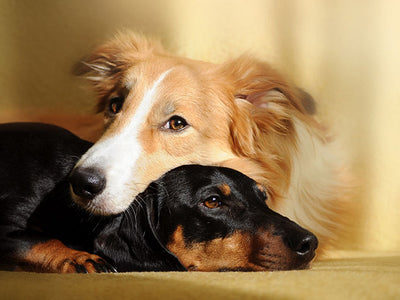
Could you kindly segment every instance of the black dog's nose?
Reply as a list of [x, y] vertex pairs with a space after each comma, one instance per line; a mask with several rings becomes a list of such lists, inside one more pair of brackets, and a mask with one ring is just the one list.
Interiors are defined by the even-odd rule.
[[97, 169], [93, 168], [88, 168], [76, 167], [71, 173], [69, 177], [69, 181], [72, 189], [75, 194], [87, 200], [91, 200], [97, 195], [101, 193], [104, 189], [106, 184], [106, 180], [103, 173]]
[[305, 230], [302, 232], [298, 232], [289, 236], [286, 242], [290, 249], [296, 253], [299, 257], [302, 257], [307, 260], [311, 260], [314, 257], [315, 253], [316, 248], [317, 250], [318, 244], [318, 240], [316, 236], [310, 232]]
[[318, 240], [317, 239], [313, 234], [310, 234], [305, 236], [301, 239], [298, 242], [293, 248], [293, 249], [298, 255], [305, 256], [309, 255], [310, 252], [314, 252], [316, 249], [318, 244]]

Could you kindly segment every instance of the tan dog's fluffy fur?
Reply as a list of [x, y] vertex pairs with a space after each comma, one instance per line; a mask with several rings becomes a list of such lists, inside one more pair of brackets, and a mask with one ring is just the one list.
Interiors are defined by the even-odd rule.
[[[122, 211], [151, 182], [167, 171], [179, 165], [194, 163], [226, 166], [241, 171], [265, 186], [269, 195], [268, 206], [317, 234], [323, 249], [334, 237], [342, 220], [341, 211], [347, 185], [341, 159], [337, 157], [335, 147], [322, 126], [312, 116], [303, 92], [289, 85], [285, 79], [268, 65], [249, 56], [243, 56], [222, 64], [213, 64], [174, 56], [166, 52], [158, 42], [133, 33], [124, 33], [100, 47], [84, 61], [79, 70], [91, 83], [98, 96], [98, 109], [105, 112], [106, 128], [102, 137], [84, 156], [77, 166], [106, 168], [107, 186], [103, 194], [91, 201], [87, 207], [99, 213], [107, 214]], [[173, 115], [183, 118], [189, 123], [183, 130], [175, 131], [166, 126]], [[110, 114], [110, 100], [116, 97], [123, 98], [124, 102], [120, 112]]]

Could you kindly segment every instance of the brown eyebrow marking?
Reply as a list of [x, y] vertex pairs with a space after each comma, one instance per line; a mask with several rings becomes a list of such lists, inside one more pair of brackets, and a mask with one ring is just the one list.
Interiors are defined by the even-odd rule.
[[225, 196], [229, 196], [231, 194], [231, 190], [228, 184], [225, 183], [218, 186], [218, 187]]
[[268, 192], [267, 190], [262, 184], [258, 183], [257, 182], [256, 186], [263, 194], [265, 197], [265, 201], [267, 201], [269, 196], [268, 197]]
[[265, 188], [262, 184], [258, 183], [256, 185], [258, 189], [262, 192], [266, 193], [266, 189]]

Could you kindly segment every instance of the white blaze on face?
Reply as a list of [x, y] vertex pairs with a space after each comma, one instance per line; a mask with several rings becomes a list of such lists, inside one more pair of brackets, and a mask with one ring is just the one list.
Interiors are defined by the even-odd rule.
[[145, 188], [135, 177], [135, 166], [137, 161], [142, 154], [143, 149], [138, 139], [140, 130], [153, 106], [157, 93], [157, 88], [171, 70], [168, 70], [162, 74], [146, 92], [135, 113], [132, 117], [130, 123], [119, 131], [118, 135], [101, 139], [87, 151], [78, 163], [77, 166], [85, 168], [95, 168], [101, 171], [105, 175], [106, 181], [106, 186], [103, 192], [90, 201], [87, 208], [95, 212], [103, 214], [115, 214], [121, 212], [127, 208], [134, 199], [137, 194]]

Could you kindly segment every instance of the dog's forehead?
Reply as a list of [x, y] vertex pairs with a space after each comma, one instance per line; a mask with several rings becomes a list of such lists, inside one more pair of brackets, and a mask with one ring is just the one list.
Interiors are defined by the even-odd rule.
[[263, 191], [260, 185], [250, 178], [235, 170], [221, 167], [206, 167], [202, 166], [196, 167], [187, 167], [187, 178], [189, 178], [194, 189], [198, 188], [207, 187], [219, 190], [223, 195], [228, 196], [234, 194], [238, 195], [243, 194], [249, 195], [250, 194]]
[[265, 200], [267, 199], [267, 190], [262, 184], [258, 183], [249, 177], [235, 170], [226, 168], [221, 169], [222, 172], [216, 176], [215, 183], [223, 195], [233, 197], [241, 202], [265, 204]]
[[[173, 113], [179, 105], [186, 104], [192, 100], [196, 104], [196, 99], [200, 99], [204, 94], [204, 79], [201, 79], [201, 75], [188, 66], [165, 62], [158, 64], [144, 62], [129, 69], [123, 79], [122, 84], [123, 88], [129, 91], [127, 97], [126, 105], [125, 109], [135, 109], [143, 100], [152, 101], [154, 105], [159, 104], [163, 106], [163, 113], [166, 115]], [[156, 86], [152, 99], [145, 99], [146, 93]], [[166, 73], [168, 76], [161, 76]], [[161, 81], [158, 79], [162, 77]]]
[[148, 83], [150, 84], [158, 79], [161, 74], [173, 68], [174, 65], [172, 64], [161, 61], [157, 61], [157, 63], [151, 63], [147, 61], [143, 61], [137, 63], [126, 70], [125, 75], [123, 80], [124, 84], [128, 86], [137, 83], [138, 81]]
[[218, 167], [218, 171], [216, 174], [216, 180], [226, 181], [228, 183], [233, 187], [242, 188], [246, 187], [251, 188], [252, 188], [258, 184], [254, 181], [254, 180], [238, 171], [233, 169], [220, 167], [219, 169]]
[[[132, 66], [126, 70], [122, 83], [127, 87], [132, 87], [136, 83], [143, 82], [149, 84], [157, 80], [162, 73], [170, 70], [170, 76], [164, 81], [175, 85], [176, 88], [183, 87], [196, 81], [200, 78], [203, 73], [204, 66], [200, 64], [194, 64], [190, 61], [174, 60], [173, 58], [163, 57], [156, 57], [149, 60], [143, 61]], [[182, 82], [183, 79], [187, 82]], [[202, 81], [204, 81], [203, 77]]]

